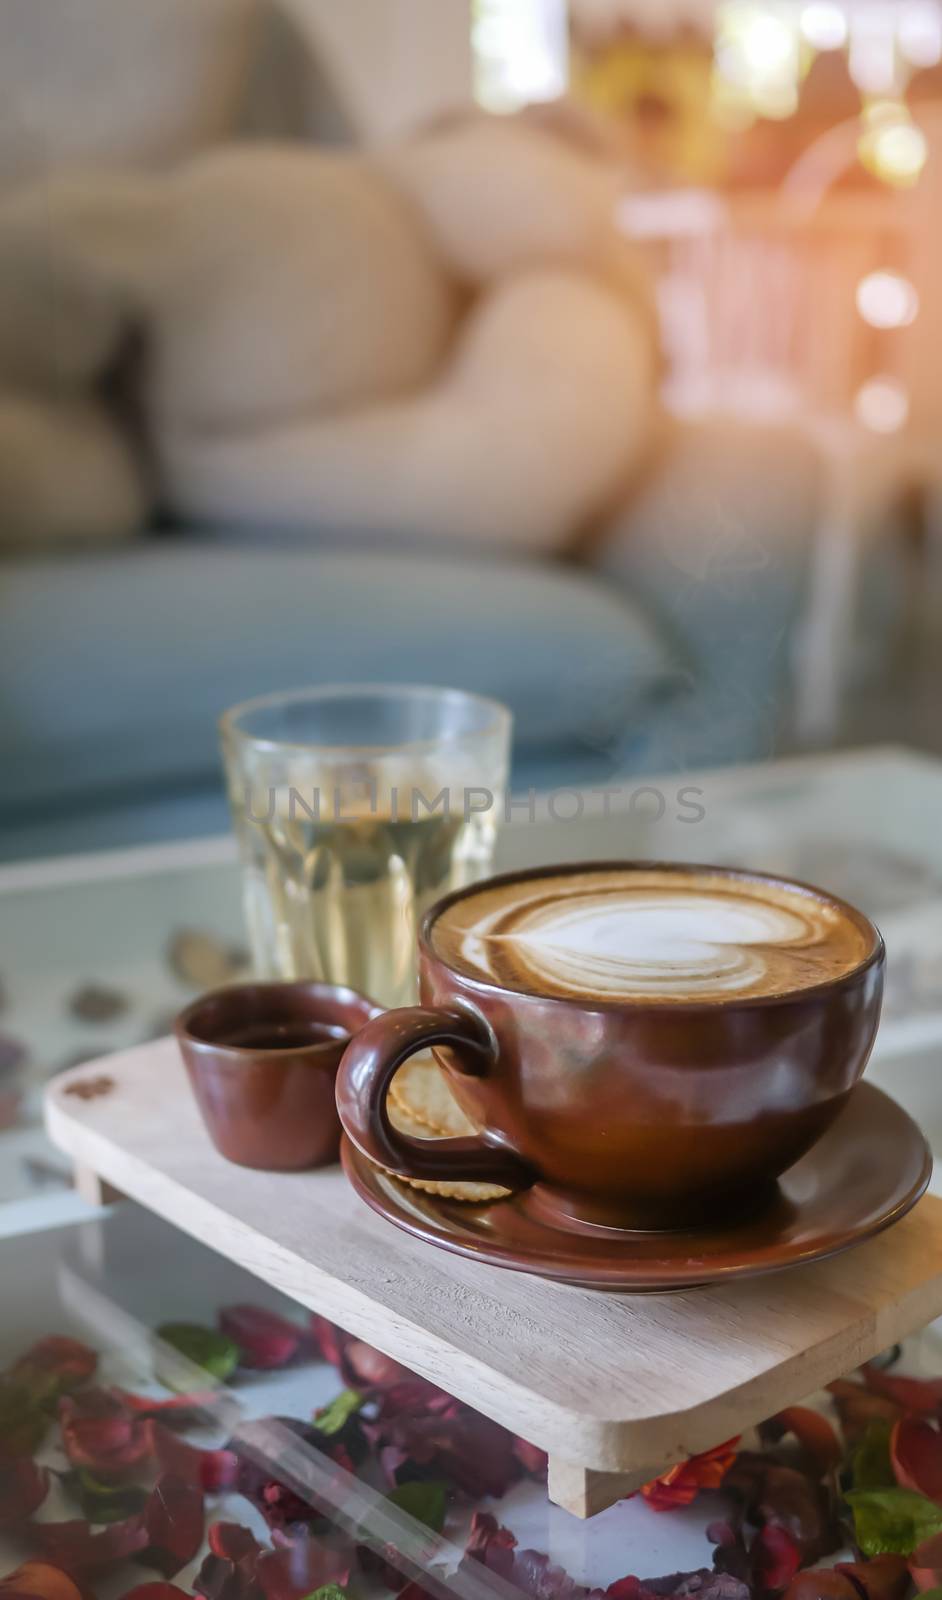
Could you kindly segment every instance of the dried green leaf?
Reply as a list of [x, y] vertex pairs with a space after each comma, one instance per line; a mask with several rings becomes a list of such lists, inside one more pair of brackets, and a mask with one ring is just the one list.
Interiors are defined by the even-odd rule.
[[330, 1402], [315, 1413], [313, 1420], [315, 1428], [324, 1436], [333, 1436], [341, 1432], [347, 1424], [362, 1408], [365, 1398], [361, 1392], [351, 1388], [342, 1391]]
[[87, 1521], [97, 1524], [106, 1524], [122, 1521], [141, 1510], [147, 1499], [147, 1491], [136, 1485], [117, 1485], [104, 1483], [85, 1468], [67, 1476], [66, 1484], [78, 1501]]
[[883, 1554], [911, 1555], [918, 1546], [942, 1530], [942, 1508], [923, 1496], [901, 1488], [850, 1491], [846, 1497], [853, 1514], [857, 1541], [864, 1555], [871, 1557]]
[[864, 1437], [853, 1456], [852, 1463], [853, 1488], [859, 1490], [870, 1490], [893, 1487], [896, 1482], [890, 1455], [891, 1424], [887, 1420], [876, 1418], [869, 1423]]
[[[234, 1372], [239, 1364], [240, 1356], [239, 1348], [234, 1341], [213, 1329], [190, 1323], [167, 1323], [157, 1329], [157, 1337], [203, 1371], [216, 1383], [224, 1383]], [[190, 1376], [182, 1377], [172, 1371], [162, 1371], [157, 1374], [166, 1387], [182, 1392], [191, 1386]]]
[[34, 1387], [7, 1377], [0, 1377], [0, 1460], [33, 1455], [44, 1439], [49, 1423], [49, 1417], [42, 1405], [48, 1394], [35, 1392]]
[[443, 1482], [412, 1480], [396, 1486], [387, 1496], [388, 1500], [438, 1534], [444, 1526], [447, 1501], [447, 1487]]

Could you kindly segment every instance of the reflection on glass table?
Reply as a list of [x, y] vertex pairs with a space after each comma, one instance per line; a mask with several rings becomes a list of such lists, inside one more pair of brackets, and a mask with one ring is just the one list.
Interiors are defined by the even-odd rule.
[[[927, 1399], [937, 1407], [939, 1386], [910, 1382], [940, 1372], [942, 1345], [932, 1329], [861, 1376], [737, 1441], [724, 1441], [710, 1460], [583, 1523], [548, 1502], [541, 1453], [399, 1365], [126, 1202], [89, 1220], [0, 1240], [0, 1595], [31, 1593], [43, 1600], [166, 1600], [193, 1592], [209, 1600], [378, 1600], [449, 1600], [650, 1600], [653, 1594], [740, 1600], [768, 1592], [759, 1577], [853, 1558], [847, 1539], [872, 1542], [875, 1495], [894, 1494], [887, 1425]], [[835, 1485], [879, 1483], [852, 1518]], [[924, 1522], [942, 1526], [942, 1510], [918, 1491], [919, 1459], [912, 1465]], [[850, 1588], [848, 1595], [903, 1594], [895, 1589]], [[668, 1575], [677, 1575], [650, 1591], [637, 1586]], [[3, 1582], [28, 1563], [26, 1578]]]
[[[62, 1430], [50, 1421], [34, 1454], [58, 1475], [35, 1514], [36, 1525], [121, 1513], [120, 1521], [141, 1505], [128, 1489], [152, 1484], [158, 1464], [196, 1480], [205, 1491], [205, 1524], [238, 1523], [267, 1551], [285, 1552], [283, 1582], [265, 1600], [297, 1600], [334, 1580], [358, 1597], [389, 1595], [414, 1580], [432, 1595], [459, 1594], [468, 1600], [511, 1595], [520, 1585], [464, 1558], [476, 1511], [486, 1511], [513, 1534], [521, 1550], [533, 1548], [564, 1569], [574, 1584], [604, 1588], [627, 1574], [649, 1576], [711, 1564], [708, 1504], [662, 1516], [637, 1497], [584, 1524], [548, 1503], [543, 1458], [512, 1435], [361, 1343], [353, 1342], [202, 1247], [127, 1202], [90, 1220], [0, 1241], [0, 1370], [6, 1370], [44, 1335], [67, 1335], [99, 1353], [98, 1371], [64, 1405], [74, 1418], [71, 1460], [62, 1447]], [[152, 1412], [131, 1408], [131, 1428], [149, 1417], [157, 1449], [136, 1462], [126, 1431], [99, 1415], [105, 1402], [88, 1399], [90, 1389], [129, 1393], [156, 1403]], [[36, 1530], [4, 1527], [0, 1493], [0, 1578], [23, 1560], [54, 1547]], [[108, 1560], [93, 1584], [98, 1596], [123, 1595], [161, 1575], [129, 1560]], [[202, 1571], [209, 1545], [204, 1538], [172, 1578], [176, 1587], [190, 1592], [197, 1581], [216, 1600], [218, 1574]], [[202, 1336], [172, 1334], [181, 1351], [156, 1334], [182, 1322], [206, 1331]], [[202, 1395], [194, 1412], [160, 1406], [182, 1392]], [[231, 1369], [229, 1339], [240, 1341], [251, 1363]], [[225, 1380], [214, 1390], [196, 1360], [209, 1361]], [[306, 1542], [310, 1530], [317, 1549], [304, 1558], [289, 1548]], [[75, 1536], [58, 1547], [75, 1562]], [[6, 1420], [0, 1402], [0, 1447]]]
[[238, 976], [246, 969], [238, 875], [234, 859], [214, 841], [162, 851], [95, 856], [0, 871], [0, 1202], [57, 1189], [66, 1179], [64, 1164], [45, 1139], [40, 1125], [42, 1089], [50, 1077], [67, 1067], [168, 1033], [174, 1015], [198, 993]]

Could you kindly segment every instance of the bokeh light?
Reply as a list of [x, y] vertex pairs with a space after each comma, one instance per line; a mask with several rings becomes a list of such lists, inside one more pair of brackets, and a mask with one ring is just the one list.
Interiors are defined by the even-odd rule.
[[563, 0], [474, 0], [472, 28], [475, 99], [485, 109], [499, 113], [515, 111], [528, 103], [552, 100], [566, 93], [569, 75], [566, 5]]
[[754, 109], [762, 116], [771, 119], [783, 120], [794, 115], [797, 110], [799, 101], [798, 85], [792, 81], [782, 81], [774, 80], [756, 85], [752, 96]]
[[909, 187], [917, 181], [926, 163], [928, 151], [925, 135], [913, 122], [906, 107], [898, 101], [875, 101], [866, 108], [858, 148], [859, 157], [865, 168], [886, 183], [896, 187]]
[[802, 9], [799, 18], [799, 25], [802, 36], [814, 49], [821, 51], [841, 48], [847, 42], [848, 28], [846, 16], [840, 6], [824, 0], [817, 0]]
[[854, 12], [849, 43], [848, 66], [852, 80], [863, 95], [886, 96], [899, 96], [904, 84], [906, 74], [901, 74], [896, 45], [894, 14], [879, 5], [868, 9]]
[[801, 60], [801, 42], [798, 29], [797, 13], [787, 13], [747, 0], [736, 0], [721, 7], [718, 18], [715, 53], [716, 102], [729, 114], [737, 104], [755, 114], [776, 118], [786, 118], [797, 110]]
[[889, 329], [907, 326], [913, 322], [919, 311], [919, 297], [914, 285], [899, 273], [881, 269], [868, 274], [860, 280], [856, 292], [857, 309], [864, 321], [874, 328]]
[[910, 66], [918, 68], [930, 68], [942, 61], [942, 13], [934, 3], [904, 6], [900, 14], [897, 33], [900, 53]]
[[862, 385], [855, 398], [854, 407], [856, 418], [868, 430], [883, 434], [893, 433], [904, 427], [909, 415], [909, 397], [906, 388], [898, 379], [888, 376], [874, 376]]

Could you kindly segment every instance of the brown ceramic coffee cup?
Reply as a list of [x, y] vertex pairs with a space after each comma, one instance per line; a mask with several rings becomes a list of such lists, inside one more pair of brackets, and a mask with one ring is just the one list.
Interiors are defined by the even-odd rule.
[[193, 1002], [175, 1019], [174, 1030], [205, 1126], [218, 1152], [232, 1162], [256, 1169], [286, 1171], [317, 1167], [333, 1162], [338, 1156], [340, 1132], [335, 1100], [335, 1080], [341, 1057], [352, 1035], [381, 1010], [353, 989], [316, 982], [252, 982], [216, 989]]
[[[838, 1115], [866, 1065], [879, 1023], [885, 952], [879, 932], [862, 913], [821, 891], [765, 875], [721, 869], [646, 863], [592, 863], [506, 875], [449, 896], [428, 911], [419, 940], [422, 1006], [387, 1012], [364, 1027], [345, 1052], [337, 1084], [338, 1108], [346, 1134], [368, 1158], [399, 1175], [428, 1180], [488, 1181], [518, 1190], [533, 1185], [531, 1202], [562, 1223], [669, 1228], [713, 1220], [767, 1197], [776, 1179], [811, 1147]], [[497, 898], [524, 889], [540, 912], [541, 881], [551, 874], [559, 892], [581, 891], [579, 874], [659, 874], [665, 893], [678, 893], [686, 875], [715, 874], [735, 897], [774, 897], [841, 934], [849, 954], [846, 970], [832, 971], [822, 950], [801, 953], [793, 991], [763, 993], [730, 991], [699, 998], [596, 997], [540, 991], [541, 985], [478, 975], [442, 952], [441, 929], [470, 915], [470, 899], [486, 890]], [[386, 1107], [386, 1090], [396, 1070], [410, 1055], [433, 1046], [460, 1106], [481, 1131], [478, 1136], [423, 1142], [393, 1128]]]

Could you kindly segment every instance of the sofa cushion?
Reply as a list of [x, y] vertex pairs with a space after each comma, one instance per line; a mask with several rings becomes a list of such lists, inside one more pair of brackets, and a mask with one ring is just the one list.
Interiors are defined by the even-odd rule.
[[470, 689], [506, 700], [515, 713], [518, 750], [584, 750], [595, 755], [620, 746], [634, 716], [674, 676], [675, 658], [657, 628], [623, 594], [573, 570], [518, 563], [488, 565], [407, 554], [342, 554], [235, 548], [166, 539], [143, 546], [7, 565], [0, 572], [0, 758], [3, 768], [2, 807], [6, 815], [101, 803], [132, 790], [155, 794], [213, 780], [218, 771], [215, 720], [228, 705], [267, 691], [335, 681], [431, 682]]
[[145, 167], [168, 163], [225, 137], [238, 122], [259, 41], [260, 4], [254, 0], [143, 0], [86, 0], [78, 7], [69, 0], [31, 0], [28, 4], [4, 8], [0, 54], [0, 184], [22, 183], [63, 165]]

